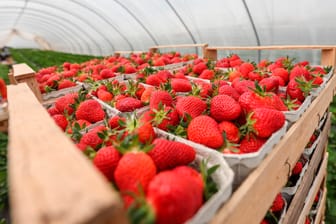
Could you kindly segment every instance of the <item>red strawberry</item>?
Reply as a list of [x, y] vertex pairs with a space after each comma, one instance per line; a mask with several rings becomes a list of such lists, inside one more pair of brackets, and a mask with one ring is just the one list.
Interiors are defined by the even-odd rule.
[[227, 140], [228, 140], [233, 143], [238, 143], [240, 139], [240, 133], [238, 127], [233, 123], [229, 121], [221, 121], [223, 122], [219, 123], [219, 128], [221, 132], [225, 132]]
[[299, 175], [302, 171], [303, 165], [301, 161], [298, 161], [295, 165], [292, 171], [292, 175]]
[[145, 122], [151, 122], [154, 126], [166, 131], [168, 130], [169, 126], [174, 126], [178, 125], [179, 121], [179, 116], [176, 110], [177, 109], [175, 109], [171, 107], [165, 106], [162, 108], [146, 111], [142, 116], [141, 120]]
[[113, 181], [114, 176], [114, 172], [116, 168], [121, 157], [119, 152], [112, 146], [107, 146], [109, 147], [104, 147], [100, 149], [99, 150], [96, 154], [93, 160], [93, 163], [100, 171], [109, 181]]
[[174, 141], [170, 141], [162, 138], [158, 138], [153, 141], [154, 147], [148, 154], [153, 160], [157, 167], [158, 171], [169, 169], [182, 165], [187, 165], [195, 160], [196, 153], [194, 149], [190, 146], [183, 143], [178, 142]]
[[156, 74], [156, 76], [160, 78], [162, 82], [167, 82], [168, 79], [173, 77], [172, 73], [170, 71], [166, 70], [160, 70], [162, 71], [158, 71]]
[[257, 137], [266, 138], [270, 137], [273, 133], [280, 129], [284, 125], [285, 121], [285, 115], [280, 111], [272, 109], [264, 108], [255, 108], [249, 116], [247, 123], [247, 125], [250, 125]]
[[172, 80], [171, 78], [171, 83], [172, 89], [176, 92], [189, 92], [193, 89], [192, 88], [190, 81], [185, 79], [181, 79], [173, 78]]
[[239, 117], [242, 111], [240, 106], [238, 102], [231, 97], [227, 95], [218, 95], [213, 98], [212, 99], [210, 103], [210, 114], [216, 121], [220, 122], [226, 120], [233, 120]]
[[146, 84], [158, 87], [164, 82], [156, 75], [149, 75], [146, 79]]
[[93, 149], [97, 149], [103, 142], [103, 138], [102, 140], [98, 135], [99, 132], [100, 134], [103, 130], [107, 129], [103, 126], [99, 126], [96, 128], [91, 130], [87, 133], [82, 136], [79, 143], [84, 145], [92, 147]]
[[234, 71], [229, 71], [228, 76], [229, 81], [232, 82], [237, 78], [239, 78], [243, 76], [242, 73], [236, 70], [232, 70]]
[[249, 134], [245, 136], [240, 143], [240, 147], [239, 148], [242, 154], [243, 153], [251, 153], [256, 152], [264, 145], [267, 140], [268, 139], [262, 138], [260, 138], [255, 136], [251, 134]]
[[236, 89], [239, 94], [243, 94], [245, 92], [251, 91], [253, 90], [250, 90], [255, 88], [255, 83], [253, 81], [249, 80], [241, 80], [237, 79], [232, 82], [232, 87]]
[[53, 107], [51, 107], [47, 110], [49, 114], [49, 115], [54, 116], [52, 115], [60, 114], [60, 113], [54, 105]]
[[182, 118], [183, 116], [184, 118], [185, 114], [189, 114], [192, 118], [194, 118], [200, 115], [205, 111], [207, 107], [206, 103], [199, 98], [195, 96], [185, 96], [187, 97], [182, 97], [178, 99], [176, 105], [176, 109], [178, 113]]
[[109, 119], [108, 123], [110, 128], [112, 129], [116, 129], [119, 130], [125, 128], [121, 126], [120, 123], [120, 122], [125, 123], [126, 123], [126, 119], [123, 117], [121, 117], [117, 115]]
[[318, 86], [320, 86], [323, 82], [324, 81], [322, 77], [321, 76], [317, 76], [313, 78], [313, 84], [314, 84]]
[[289, 95], [291, 99], [297, 99], [302, 102], [304, 101], [306, 96], [308, 96], [313, 86], [312, 87], [312, 82], [309, 82], [307, 81], [303, 78], [297, 78], [289, 81], [286, 91], [287, 95]]
[[118, 100], [117, 101], [115, 106], [119, 111], [124, 112], [131, 112], [142, 107], [143, 107], [143, 105], [141, 101], [132, 97], [125, 97], [125, 98]]
[[158, 109], [158, 108], [161, 103], [162, 107], [164, 105], [168, 106], [172, 106], [173, 104], [173, 99], [171, 95], [166, 91], [160, 90], [155, 90], [157, 91], [153, 91], [150, 98], [150, 108], [153, 109]]
[[91, 123], [85, 120], [76, 120], [74, 121], [73, 121], [70, 128], [68, 128], [67, 133], [72, 134], [73, 132], [74, 127], [75, 129], [76, 122], [79, 126], [79, 128], [80, 130], [90, 126], [91, 124]]
[[104, 79], [106, 79], [111, 78], [116, 76], [112, 70], [110, 69], [102, 69], [100, 72], [100, 76]]
[[[192, 93], [200, 91], [198, 95], [203, 98], [210, 97], [213, 92], [212, 87], [210, 83], [207, 83], [201, 80], [194, 80], [193, 82]], [[193, 95], [195, 95], [194, 93]]]
[[115, 170], [114, 175], [115, 182], [120, 191], [124, 195], [123, 199], [127, 208], [132, 202], [133, 198], [126, 193], [133, 192], [137, 194], [140, 186], [145, 193], [146, 193], [149, 184], [154, 177], [156, 173], [156, 167], [153, 161], [150, 156], [145, 153], [140, 151], [141, 152], [129, 152], [122, 156]]
[[205, 145], [212, 148], [218, 148], [222, 146], [224, 142], [222, 135], [220, 131], [217, 123], [214, 119], [210, 117], [205, 115], [201, 115], [192, 119], [187, 129], [187, 135], [189, 140]]
[[279, 82], [278, 78], [270, 77], [266, 78], [265, 78], [260, 81], [259, 84], [262, 88], [263, 90], [264, 88], [266, 92], [272, 92], [277, 93], [279, 88]]
[[206, 68], [207, 70], [207, 65], [203, 62], [201, 62], [193, 66], [193, 73], [200, 75]]
[[289, 74], [287, 70], [283, 68], [277, 68], [273, 70], [272, 69], [272, 74], [270, 75], [274, 76], [278, 76], [282, 78], [285, 82], [286, 83], [288, 82], [289, 78]]
[[83, 119], [88, 121], [91, 123], [95, 123], [104, 119], [105, 115], [105, 113], [101, 105], [97, 101], [90, 99], [80, 103], [76, 111], [76, 119], [78, 120]]
[[248, 62], [246, 62], [242, 63], [239, 67], [239, 70], [243, 76], [243, 77], [247, 78], [249, 73], [253, 71], [254, 69], [254, 68], [253, 64], [252, 64]]
[[269, 221], [268, 221], [265, 219], [263, 219], [260, 224], [270, 224]]
[[277, 212], [281, 211], [284, 207], [285, 203], [283, 198], [281, 194], [282, 193], [278, 193], [270, 209], [273, 212]]
[[309, 81], [313, 78], [309, 71], [304, 67], [300, 66], [296, 66], [291, 70], [289, 79], [291, 80], [296, 78], [299, 77], [303, 77], [307, 80]]
[[149, 143], [150, 143], [154, 140], [156, 135], [154, 130], [152, 124], [148, 122], [141, 124], [140, 125], [136, 130], [135, 133], [137, 133], [139, 138], [139, 141], [144, 144]]
[[231, 97], [237, 101], [238, 101], [238, 100], [240, 96], [240, 95], [237, 91], [236, 89], [229, 85], [224, 85], [220, 87], [218, 91], [219, 91], [219, 94], [223, 95], [223, 94], [227, 95]]
[[146, 87], [141, 96], [140, 99], [143, 104], [149, 104], [150, 98], [150, 97], [152, 93], [155, 89], [154, 87]]
[[101, 100], [105, 102], [109, 102], [113, 100], [113, 95], [109, 92], [105, 90], [99, 89], [97, 92], [97, 97]]
[[68, 113], [70, 116], [74, 111], [74, 109], [70, 106], [75, 103], [75, 99], [79, 98], [77, 93], [70, 93], [72, 94], [68, 94], [59, 98], [55, 101], [55, 106], [60, 113]]
[[204, 79], [210, 80], [214, 78], [215, 76], [215, 72], [212, 70], [206, 69], [204, 70], [203, 70], [201, 74], [200, 73], [199, 78]]
[[66, 118], [63, 114], [55, 114], [57, 115], [53, 115], [52, 117], [58, 126], [64, 131], [66, 130], [68, 123], [67, 119]]
[[[160, 224], [169, 224], [173, 223], [180, 224], [184, 223], [196, 213], [198, 209], [202, 206], [203, 196], [203, 188], [197, 187], [197, 183], [194, 178], [189, 177], [179, 173], [174, 170], [167, 170], [169, 171], [164, 171], [155, 176], [149, 185], [148, 189], [147, 198], [148, 203], [152, 206], [155, 212], [155, 216], [156, 218], [155, 223]], [[190, 186], [194, 186], [191, 189]]]
[[76, 82], [75, 84], [73, 81], [66, 79], [64, 79], [58, 83], [58, 90], [68, 88], [75, 86], [76, 86]]
[[264, 77], [265, 79], [265, 74], [263, 72], [257, 71], [253, 71], [248, 74], [248, 78], [253, 81], [259, 81], [263, 79]]

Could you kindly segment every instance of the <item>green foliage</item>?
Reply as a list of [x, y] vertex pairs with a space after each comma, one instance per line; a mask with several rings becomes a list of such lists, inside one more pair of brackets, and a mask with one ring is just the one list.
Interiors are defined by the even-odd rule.
[[328, 167], [327, 174], [328, 172], [327, 181], [327, 204], [326, 219], [326, 223], [336, 223], [336, 97], [335, 97], [332, 104], [331, 105], [330, 110], [332, 113], [332, 122], [330, 134], [329, 139], [328, 149], [329, 155]]
[[34, 49], [17, 49], [11, 48], [10, 51], [12, 56], [15, 63], [27, 63], [30, 67], [36, 71], [40, 69], [45, 67], [56, 66], [62, 65], [65, 61], [72, 63], [79, 63], [87, 61], [94, 58], [100, 58], [96, 56], [82, 55], [78, 55], [66, 53], [51, 51], [40, 50]]
[[5, 212], [6, 208], [8, 204], [8, 195], [7, 176], [7, 147], [8, 139], [7, 135], [0, 132], [0, 218], [0, 223], [6, 223], [5, 219], [1, 219], [4, 217], [1, 217]]
[[4, 81], [8, 84], [9, 84], [8, 75], [9, 70], [9, 66], [7, 65], [0, 64], [0, 78], [4, 79]]

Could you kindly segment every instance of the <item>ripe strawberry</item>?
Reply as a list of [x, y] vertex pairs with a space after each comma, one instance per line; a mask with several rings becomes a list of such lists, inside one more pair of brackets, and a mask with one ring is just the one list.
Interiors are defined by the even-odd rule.
[[70, 93], [72, 94], [68, 94], [59, 98], [55, 101], [55, 106], [57, 110], [61, 113], [68, 113], [70, 116], [74, 111], [74, 109], [70, 106], [76, 102], [74, 101], [78, 98], [78, 94], [76, 93]]
[[218, 126], [217, 122], [212, 118], [208, 116], [204, 115], [200, 115], [200, 116], [193, 118], [190, 123], [187, 129], [187, 135], [189, 140], [205, 145], [212, 148], [218, 148], [222, 146], [224, 142], [223, 138]]
[[226, 120], [233, 120], [239, 117], [242, 111], [240, 106], [238, 102], [231, 97], [227, 95], [218, 95], [213, 98], [212, 99], [210, 103], [210, 115], [218, 122], [220, 122]]
[[304, 79], [291, 79], [288, 84], [287, 87], [286, 91], [287, 95], [289, 95], [291, 99], [296, 99], [302, 102], [304, 101], [306, 96], [308, 96], [309, 93], [312, 88], [312, 83], [308, 82], [303, 78]]
[[305, 220], [305, 224], [311, 224], [311, 221], [308, 215]]
[[180, 142], [172, 141], [167, 140], [163, 138], [158, 138], [153, 141], [154, 148], [147, 153], [153, 160], [158, 170], [159, 171], [173, 168], [177, 166], [183, 165], [187, 165], [195, 160], [196, 153], [194, 149], [190, 146]]
[[133, 192], [137, 194], [139, 193], [139, 187], [146, 193], [149, 184], [154, 177], [156, 173], [156, 167], [151, 157], [144, 152], [138, 151], [132, 151], [123, 155], [118, 164], [115, 170], [114, 175], [115, 182], [118, 188], [122, 194], [124, 194], [123, 198], [125, 203], [125, 207], [127, 207], [133, 202], [133, 198], [126, 193]]
[[321, 76], [315, 76], [313, 79], [313, 84], [319, 86], [322, 84], [324, 80], [323, 79]]
[[112, 146], [107, 146], [109, 147], [104, 147], [100, 149], [99, 150], [96, 154], [93, 160], [93, 163], [100, 171], [109, 181], [113, 181], [114, 176], [114, 172], [116, 168], [121, 157], [120, 153]]
[[77, 120], [83, 119], [88, 121], [91, 123], [95, 123], [104, 119], [105, 115], [105, 113], [101, 106], [97, 101], [90, 99], [80, 103], [77, 109], [75, 114]]
[[240, 148], [241, 153], [251, 153], [259, 151], [260, 148], [264, 145], [267, 140], [268, 139], [262, 138], [260, 138], [252, 134], [248, 134], [241, 140], [239, 150]]
[[281, 194], [282, 193], [278, 193], [275, 199], [274, 200], [272, 205], [270, 209], [273, 212], [277, 212], [281, 211], [284, 207], [285, 203], [283, 198]]
[[154, 86], [159, 87], [163, 81], [156, 75], [149, 75], [146, 79], [146, 84]]
[[192, 86], [189, 80], [184, 79], [180, 79], [174, 78], [172, 80], [171, 78], [171, 83], [172, 89], [176, 92], [190, 92], [192, 90]]
[[174, 126], [178, 125], [179, 121], [179, 116], [177, 111], [173, 108], [168, 106], [165, 106], [162, 108], [150, 110], [146, 112], [142, 115], [141, 120], [145, 122], [151, 122], [154, 126], [166, 131], [168, 130], [169, 126]]
[[141, 101], [132, 97], [125, 97], [125, 98], [118, 100], [117, 101], [115, 105], [115, 106], [119, 111], [124, 112], [131, 112], [142, 107], [143, 107], [143, 105]]
[[149, 104], [150, 98], [150, 97], [152, 93], [155, 89], [154, 87], [150, 86], [151, 87], [146, 87], [141, 96], [140, 99], [143, 104]]
[[302, 171], [303, 165], [301, 161], [298, 161], [295, 165], [292, 171], [292, 175], [299, 175]]
[[272, 92], [277, 93], [279, 88], [279, 79], [277, 78], [271, 77], [267, 77], [269, 78], [265, 78], [260, 81], [259, 84], [262, 88], [263, 90], [264, 88], [266, 92]]
[[156, 75], [157, 76], [160, 78], [162, 82], [167, 82], [168, 80], [169, 79], [173, 77], [172, 73], [170, 71], [166, 70], [161, 70], [157, 72]]
[[[147, 200], [150, 205], [154, 209], [156, 218], [155, 223], [160, 224], [169, 224], [173, 223], [180, 224], [184, 223], [193, 216], [202, 205], [203, 199], [203, 188], [197, 186], [197, 182], [195, 179], [175, 171], [176, 170], [167, 170], [169, 171], [164, 171], [155, 176], [149, 185], [148, 190], [147, 196]], [[194, 186], [191, 189], [190, 186]]]
[[68, 122], [66, 118], [63, 114], [55, 114], [57, 115], [53, 115], [52, 117], [58, 126], [64, 131], [65, 131], [68, 125]]
[[53, 107], [51, 107], [47, 110], [50, 116], [57, 115], [55, 114], [60, 114], [60, 113], [54, 105]]
[[111, 129], [115, 129], [120, 130], [124, 128], [124, 124], [122, 127], [119, 122], [124, 123], [126, 122], [126, 118], [118, 116], [119, 115], [116, 115], [109, 119], [108, 124]]
[[188, 96], [184, 97], [178, 98], [176, 105], [176, 109], [178, 113], [181, 117], [183, 117], [187, 114], [188, 114], [193, 118], [194, 118], [200, 115], [205, 111], [207, 107], [206, 103], [199, 98], [195, 96]]
[[110, 69], [102, 69], [100, 72], [100, 77], [101, 75], [102, 79], [106, 79], [111, 78], [116, 76], [112, 70]]
[[268, 220], [264, 219], [263, 219], [260, 224], [270, 224]]
[[289, 74], [287, 70], [283, 68], [274, 68], [276, 69], [272, 70], [272, 72], [271, 76], [278, 76], [282, 78], [285, 82], [286, 83], [288, 83], [289, 79]]
[[158, 108], [161, 103], [162, 107], [164, 105], [168, 106], [172, 106], [173, 104], [173, 99], [171, 95], [166, 91], [160, 90], [155, 90], [157, 91], [153, 91], [150, 98], [150, 108], [153, 109], [158, 109]]
[[231, 83], [232, 82], [236, 79], [239, 78], [239, 79], [243, 76], [242, 73], [236, 70], [232, 70], [234, 71], [229, 71], [228, 74], [228, 79]]
[[193, 66], [193, 71], [192, 69], [193, 73], [194, 73], [198, 75], [200, 75], [206, 68], [207, 70], [207, 65], [203, 62], [201, 62]]
[[113, 100], [113, 94], [112, 94], [109, 92], [105, 90], [99, 89], [97, 92], [97, 97], [101, 100], [105, 102], [109, 102]]
[[290, 74], [289, 79], [290, 80], [300, 77], [304, 77], [307, 81], [310, 81], [313, 77], [310, 73], [305, 67], [300, 66], [296, 66], [291, 70]]
[[194, 80], [192, 85], [192, 92], [195, 96], [197, 92], [199, 96], [203, 98], [206, 98], [212, 95], [213, 92], [212, 87], [210, 83], [207, 83], [201, 80]]
[[253, 71], [249, 73], [248, 72], [248, 76], [249, 80], [255, 81], [259, 81], [266, 77], [265, 73], [264, 73], [260, 71]]
[[101, 139], [98, 135], [98, 133], [102, 133], [102, 131], [106, 129], [104, 126], [99, 126], [95, 128], [84, 134], [80, 140], [80, 142], [79, 143], [84, 145], [92, 147], [94, 149], [98, 149], [101, 144], [103, 143], [103, 139]]
[[226, 138], [228, 140], [232, 143], [238, 143], [240, 139], [240, 133], [238, 127], [233, 123], [229, 121], [221, 121], [223, 122], [219, 123], [219, 129], [221, 132], [225, 132]]
[[204, 79], [210, 80], [214, 78], [215, 76], [215, 72], [212, 70], [206, 69], [204, 70], [203, 70], [201, 74], [200, 73], [199, 78]]
[[220, 87], [218, 91], [219, 91], [218, 94], [223, 95], [223, 94], [227, 95], [231, 97], [237, 101], [238, 101], [238, 100], [240, 96], [240, 95], [235, 88], [234, 88], [230, 85], [224, 85]]
[[237, 79], [232, 82], [232, 87], [236, 89], [239, 94], [243, 94], [244, 92], [251, 91], [255, 88], [255, 83], [253, 81], [249, 80], [241, 80]]
[[72, 134], [73, 133], [73, 129], [77, 127], [75, 127], [76, 123], [79, 125], [79, 129], [81, 130], [85, 128], [90, 126], [91, 124], [91, 123], [85, 120], [76, 120], [71, 123], [71, 127], [68, 128], [67, 131], [68, 134]]
[[149, 122], [144, 123], [140, 122], [141, 123], [134, 133], [138, 134], [139, 140], [139, 142], [144, 143], [142, 144], [150, 143], [154, 140], [156, 136], [155, 132], [151, 123]]
[[262, 138], [266, 138], [270, 137], [273, 133], [280, 129], [284, 125], [285, 121], [285, 115], [280, 111], [272, 109], [264, 108], [255, 108], [257, 109], [253, 109], [252, 113], [248, 116], [246, 125], [249, 126], [248, 129], [253, 131], [256, 135], [257, 136]]
[[249, 73], [253, 71], [255, 69], [253, 64], [252, 64], [248, 62], [246, 62], [242, 63], [239, 67], [239, 70], [241, 73], [243, 77], [247, 78]]
[[76, 82], [75, 84], [73, 81], [66, 79], [61, 80], [58, 84], [58, 90], [68, 88], [75, 86], [76, 86]]

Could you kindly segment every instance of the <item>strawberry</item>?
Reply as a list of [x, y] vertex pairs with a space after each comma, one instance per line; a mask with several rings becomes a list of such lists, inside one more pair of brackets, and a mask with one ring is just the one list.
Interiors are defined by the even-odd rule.
[[171, 78], [171, 83], [172, 89], [176, 92], [190, 92], [192, 90], [192, 86], [189, 80], [184, 79], [180, 79], [174, 78], [172, 80]]
[[99, 126], [95, 128], [84, 134], [80, 140], [79, 144], [81, 144], [92, 147], [93, 149], [97, 149], [103, 143], [103, 139], [98, 136], [98, 133], [102, 133], [106, 128], [103, 126]]
[[[184, 223], [196, 213], [198, 209], [202, 206], [203, 196], [203, 189], [200, 187], [196, 187], [197, 183], [195, 179], [175, 171], [176, 170], [168, 170], [160, 173], [153, 178], [148, 187], [147, 200], [153, 209], [156, 217], [155, 223], [160, 224], [169, 224], [173, 223], [180, 224]], [[194, 186], [191, 189], [190, 186]]]
[[110, 69], [102, 69], [100, 72], [100, 77], [101, 75], [102, 79], [106, 79], [111, 78], [116, 76], [112, 70]]
[[68, 113], [70, 116], [74, 111], [74, 109], [70, 106], [76, 102], [74, 101], [78, 98], [78, 94], [76, 93], [70, 93], [72, 94], [68, 94], [59, 98], [55, 101], [55, 106], [57, 110], [61, 113]]
[[114, 172], [116, 168], [121, 157], [120, 153], [112, 146], [111, 146], [100, 148], [93, 159], [93, 163], [100, 171], [109, 181], [113, 181], [114, 176]]
[[74, 126], [78, 125], [79, 126], [79, 130], [81, 130], [85, 128], [90, 126], [91, 124], [91, 123], [85, 120], [76, 120], [71, 123], [71, 127], [68, 128], [67, 131], [68, 134], [72, 134], [73, 133], [73, 129], [76, 128], [78, 128]]
[[116, 109], [117, 109], [122, 112], [131, 112], [142, 107], [143, 107], [143, 105], [141, 101], [132, 97], [125, 97], [125, 98], [118, 100], [117, 101], [115, 105]]
[[138, 134], [139, 140], [139, 142], [144, 143], [142, 144], [150, 143], [154, 140], [156, 135], [152, 125], [150, 122], [145, 122], [147, 123], [141, 123], [139, 127], [136, 129], [135, 133]]
[[172, 73], [170, 71], [166, 70], [161, 70], [156, 73], [157, 78], [158, 76], [162, 82], [167, 82], [168, 80], [169, 79], [173, 77]]
[[64, 79], [58, 83], [58, 90], [68, 88], [75, 86], [76, 86], [76, 82], [75, 84], [73, 81], [66, 79]]
[[179, 116], [177, 111], [173, 108], [168, 106], [164, 106], [163, 108], [155, 109], [147, 111], [142, 115], [141, 120], [145, 122], [151, 122], [154, 126], [166, 131], [168, 130], [169, 126], [174, 126], [178, 125], [179, 121]]
[[47, 110], [50, 116], [57, 115], [55, 114], [60, 114], [60, 113], [54, 105], [53, 107], [51, 107]]
[[52, 117], [58, 126], [64, 131], [65, 131], [68, 125], [68, 122], [66, 118], [63, 114], [55, 114], [57, 115], [53, 115]]
[[240, 95], [237, 91], [236, 89], [229, 85], [224, 85], [220, 87], [219, 86], [218, 93], [218, 94], [223, 95], [223, 94], [227, 95], [231, 97], [237, 101], [238, 101], [238, 100], [240, 96]]
[[289, 78], [290, 80], [294, 79], [298, 77], [303, 77], [308, 81], [310, 81], [313, 77], [310, 73], [305, 67], [300, 66], [296, 66], [291, 70]]
[[306, 99], [304, 98], [309, 95], [309, 93], [313, 87], [313, 85], [311, 81], [309, 82], [304, 78], [297, 78], [295, 79], [291, 79], [288, 84], [287, 87], [286, 91], [287, 95], [289, 95], [291, 99], [297, 99], [302, 102]]
[[113, 129], [115, 129], [120, 130], [124, 128], [125, 127], [121, 125], [120, 122], [123, 123], [127, 122], [125, 121], [127, 120], [123, 117], [121, 117], [117, 115], [109, 119], [108, 123], [110, 128]]
[[262, 88], [263, 90], [264, 88], [266, 92], [272, 92], [277, 93], [279, 88], [279, 79], [277, 78], [271, 77], [267, 77], [269, 78], [265, 78], [260, 81], [259, 84]]
[[153, 160], [156, 166], [158, 171], [169, 169], [182, 165], [187, 165], [195, 160], [196, 153], [194, 149], [190, 146], [180, 142], [173, 141], [167, 140], [163, 138], [158, 138], [153, 141], [154, 148], [147, 153]]
[[272, 109], [264, 108], [257, 108], [252, 110], [252, 113], [248, 114], [247, 121], [246, 126], [247, 124], [248, 132], [250, 131], [254, 132], [257, 136], [262, 138], [266, 138], [270, 137], [273, 133], [280, 129], [284, 125], [285, 121], [285, 115], [280, 111]]
[[308, 215], [305, 220], [305, 224], [311, 224], [311, 221]]
[[212, 80], [215, 76], [215, 72], [212, 70], [207, 69], [203, 70], [201, 74], [200, 73], [199, 78], [203, 79]]
[[246, 62], [242, 63], [239, 67], [239, 70], [241, 73], [243, 77], [247, 78], [249, 73], [253, 71], [255, 69], [253, 64], [248, 62]]
[[235, 79], [232, 83], [232, 87], [236, 89], [239, 94], [243, 94], [245, 92], [251, 91], [253, 91], [251, 90], [255, 88], [255, 83], [253, 81], [249, 80], [243, 80]]
[[200, 115], [205, 111], [207, 107], [206, 103], [199, 98], [195, 96], [185, 96], [187, 97], [182, 97], [178, 99], [176, 105], [176, 109], [178, 113], [181, 117], [183, 117], [187, 114], [188, 114], [193, 118], [194, 118]]
[[193, 73], [198, 74], [196, 75], [200, 75], [206, 68], [207, 70], [207, 65], [203, 62], [201, 62], [193, 66], [193, 70], [192, 68]]
[[324, 80], [323, 79], [321, 76], [315, 76], [313, 79], [313, 84], [319, 86], [322, 84]]
[[217, 122], [212, 118], [208, 116], [204, 115], [200, 115], [200, 116], [193, 118], [190, 123], [187, 129], [187, 136], [189, 140], [205, 145], [212, 148], [218, 148], [222, 146], [224, 142], [223, 138], [218, 126]]
[[95, 123], [104, 119], [105, 115], [105, 113], [101, 105], [97, 101], [90, 99], [80, 103], [77, 109], [75, 114], [77, 120], [83, 119], [88, 121], [91, 123]]
[[236, 70], [231, 70], [233, 71], [229, 71], [228, 74], [228, 78], [230, 82], [233, 82], [236, 78], [240, 78], [239, 79], [243, 76], [242, 73]]
[[150, 86], [151, 87], [146, 87], [141, 96], [140, 99], [143, 104], [149, 104], [150, 98], [150, 97], [152, 93], [155, 89], [154, 87]]
[[100, 88], [97, 92], [97, 97], [101, 100], [105, 102], [109, 102], [113, 100], [113, 94], [112, 94], [109, 92], [105, 90], [101, 89]]
[[239, 117], [242, 111], [240, 106], [238, 102], [231, 97], [227, 95], [218, 95], [214, 97], [213, 97], [210, 103], [210, 114], [216, 121], [220, 122], [226, 120], [233, 120]]
[[270, 224], [268, 220], [264, 219], [263, 219], [260, 224]]
[[205, 98], [211, 96], [213, 92], [212, 87], [210, 83], [207, 83], [201, 80], [194, 80], [192, 86], [192, 95], [198, 95], [203, 98]]
[[233, 123], [229, 121], [221, 121], [223, 122], [219, 123], [219, 128], [220, 132], [225, 132], [226, 138], [228, 140], [233, 143], [238, 143], [240, 139], [240, 133], [238, 127]]
[[292, 171], [292, 175], [299, 175], [302, 171], [303, 165], [301, 161], [298, 161], [295, 165]]
[[267, 140], [268, 139], [262, 138], [256, 137], [256, 136], [252, 134], [248, 134], [241, 140], [239, 149], [241, 152], [242, 153], [251, 153], [259, 151], [260, 148], [264, 145]]
[[156, 173], [156, 167], [151, 157], [144, 152], [140, 151], [133, 151], [135, 150], [139, 150], [139, 146], [132, 146], [136, 148], [123, 155], [118, 164], [115, 170], [114, 175], [114, 179], [117, 186], [121, 193], [124, 194], [123, 198], [125, 203], [125, 207], [127, 207], [132, 203], [133, 199], [131, 196], [127, 195], [131, 192], [138, 194], [140, 188], [146, 193], [149, 184], [154, 177]]
[[270, 211], [274, 212], [278, 212], [282, 210], [284, 207], [285, 203], [283, 198], [281, 194], [282, 193], [278, 193], [276, 197], [273, 202], [272, 207], [271, 205]]
[[272, 71], [271, 77], [272, 76], [276, 76], [280, 77], [285, 81], [283, 82], [288, 83], [289, 79], [289, 74], [287, 70], [283, 68], [277, 68], [273, 70]]
[[153, 109], [158, 109], [158, 108], [161, 103], [162, 107], [164, 105], [168, 106], [172, 106], [173, 104], [173, 99], [171, 95], [166, 91], [160, 90], [155, 90], [157, 91], [153, 91], [150, 98], [150, 108]]
[[146, 79], [146, 84], [154, 86], [159, 87], [163, 81], [156, 75], [149, 75]]
[[266, 77], [264, 73], [260, 71], [253, 71], [249, 73], [248, 72], [248, 76], [249, 80], [255, 81], [259, 81]]

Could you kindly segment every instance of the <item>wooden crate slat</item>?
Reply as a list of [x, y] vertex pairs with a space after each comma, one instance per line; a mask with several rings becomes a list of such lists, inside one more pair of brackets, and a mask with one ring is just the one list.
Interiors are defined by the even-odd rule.
[[315, 175], [318, 170], [321, 161], [325, 153], [325, 149], [327, 145], [328, 141], [328, 133], [330, 128], [331, 122], [331, 117], [329, 113], [327, 121], [323, 130], [321, 133], [321, 139], [311, 158], [309, 162], [308, 168], [295, 195], [294, 196], [289, 207], [288, 207], [286, 215], [283, 221], [283, 224], [289, 223], [287, 224], [297, 223], [297, 221], [304, 205], [304, 201], [307, 195], [314, 180]]
[[211, 223], [224, 223], [228, 224], [245, 223], [258, 223], [261, 221], [276, 195], [286, 183], [291, 169], [299, 158], [302, 153], [305, 146], [317, 125], [320, 119], [329, 106], [334, 96], [336, 85], [336, 77], [334, 76], [329, 81], [325, 89], [321, 91], [320, 95], [315, 99], [307, 110], [297, 122], [290, 128], [285, 136], [265, 159], [246, 179], [239, 188], [235, 191], [230, 199], [219, 211], [213, 218]]
[[[32, 223], [36, 224], [45, 223], [106, 223], [113, 218], [125, 217], [123, 211], [121, 201], [118, 195], [82, 154], [54, 122], [47, 112], [36, 99], [26, 84], [22, 83], [14, 86], [8, 86], [9, 112], [9, 177], [11, 212], [13, 223]], [[120, 223], [126, 223], [121, 218]]]
[[322, 162], [319, 170], [318, 173], [317, 173], [312, 186], [311, 187], [311, 191], [308, 193], [311, 194], [307, 196], [307, 200], [302, 210], [301, 215], [300, 215], [297, 223], [304, 223], [305, 221], [306, 216], [308, 215], [311, 208], [314, 202], [315, 196], [318, 192], [320, 189], [321, 185], [323, 181], [326, 177], [327, 170], [328, 156], [328, 151], [327, 153], [326, 151], [325, 156]]
[[324, 219], [325, 214], [324, 216], [326, 205], [327, 193], [327, 189], [328, 188], [324, 187], [320, 205], [317, 209], [317, 215], [316, 213], [315, 223], [321, 223]]

